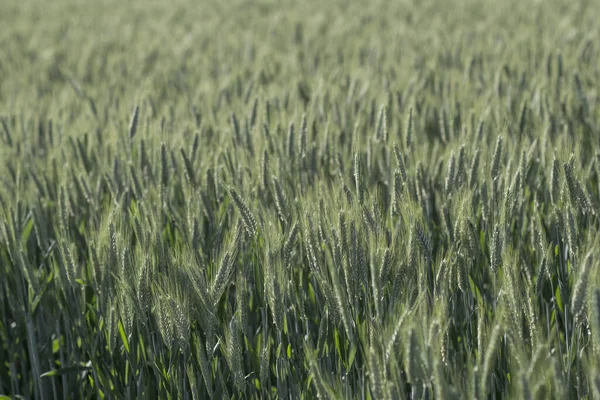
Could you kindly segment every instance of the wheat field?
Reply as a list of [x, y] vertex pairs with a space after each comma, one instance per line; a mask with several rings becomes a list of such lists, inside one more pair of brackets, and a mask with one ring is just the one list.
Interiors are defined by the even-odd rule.
[[505, 399], [600, 399], [600, 3], [590, 0], [315, 1], [69, 0], [2, 0], [0, 6], [0, 399]]

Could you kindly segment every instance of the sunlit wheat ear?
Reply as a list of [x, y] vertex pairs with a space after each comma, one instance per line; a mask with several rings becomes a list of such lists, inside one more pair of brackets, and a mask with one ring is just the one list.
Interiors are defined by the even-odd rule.
[[68, 284], [72, 287], [74, 287], [76, 282], [75, 283], [76, 278], [77, 280], [75, 263], [71, 249], [70, 249], [66, 239], [61, 239], [61, 250], [63, 261], [64, 272], [67, 279]]
[[351, 190], [346, 183], [343, 183], [343, 189], [346, 196], [346, 200], [349, 206], [350, 204], [350, 207], [353, 203], [354, 196]]
[[397, 144], [394, 144], [394, 154], [398, 167], [399, 171], [400, 171], [403, 184], [407, 182], [407, 176], [405, 164], [404, 159]]
[[170, 300], [166, 295], [155, 295], [153, 309], [156, 322], [160, 333], [166, 346], [170, 349], [174, 343], [175, 333], [175, 324], [170, 305]]
[[256, 236], [257, 230], [257, 224], [252, 212], [251, 211], [237, 191], [232, 187], [229, 188], [229, 193], [236, 207], [240, 213], [245, 228], [249, 235], [252, 237]]
[[356, 193], [359, 204], [363, 204], [363, 183], [361, 173], [361, 168], [360, 155], [357, 153], [354, 154], [353, 172], [354, 176]]
[[502, 136], [498, 136], [492, 158], [491, 167], [490, 171], [492, 180], [496, 181], [499, 175], [503, 148], [503, 140]]
[[389, 248], [386, 248], [384, 252], [379, 270], [379, 279], [382, 286], [387, 285], [389, 279], [392, 268], [392, 254]]
[[387, 112], [386, 107], [382, 104], [379, 111], [378, 120], [376, 130], [376, 139], [379, 141], [387, 141], [388, 130], [387, 123]]
[[448, 270], [448, 263], [445, 258], [441, 263], [436, 274], [435, 283], [435, 295], [440, 296], [445, 288], [447, 280]]
[[260, 365], [259, 369], [260, 385], [263, 390], [268, 390], [270, 377], [270, 347], [267, 343], [263, 348], [260, 355]]
[[288, 237], [284, 244], [283, 248], [284, 266], [286, 270], [290, 270], [292, 261], [292, 257], [294, 248], [300, 230], [298, 223], [294, 223], [291, 229]]
[[300, 127], [299, 148], [300, 153], [300, 157], [304, 158], [307, 154], [307, 133], [308, 129], [307, 122], [306, 113], [303, 113], [302, 115]]
[[455, 178], [455, 159], [454, 152], [452, 151], [449, 158], [448, 163], [446, 176], [445, 181], [445, 191], [447, 195], [450, 195], [452, 191]]
[[333, 294], [335, 298], [337, 308], [336, 312], [338, 312], [341, 318], [342, 323], [347, 336], [351, 343], [354, 343], [353, 324], [349, 310], [349, 305], [346, 299], [346, 295], [343, 291], [342, 292], [343, 288], [340, 282], [340, 278], [337, 271], [335, 267], [330, 268], [330, 272], [332, 283]]
[[248, 323], [249, 325], [248, 316], [248, 298], [246, 279], [243, 273], [238, 273], [236, 283], [236, 313], [238, 317], [241, 330], [244, 335], [248, 337]]
[[577, 319], [581, 318], [585, 310], [585, 308], [589, 279], [594, 262], [593, 252], [591, 251], [587, 253], [582, 264], [582, 268], [579, 272], [572, 293], [571, 310]]
[[243, 361], [242, 346], [242, 334], [238, 318], [234, 315], [229, 325], [229, 335], [228, 348], [227, 350], [234, 376], [234, 383], [240, 391], [245, 391], [245, 385], [242, 362]]
[[477, 183], [478, 176], [479, 170], [479, 165], [481, 152], [480, 149], [477, 149], [474, 154], [470, 169], [469, 176], [468, 180], [469, 178], [468, 184], [470, 188], [474, 188]]
[[547, 258], [545, 255], [542, 259], [537, 275], [536, 283], [535, 288], [535, 293], [539, 295], [540, 295], [542, 291], [543, 285], [549, 278], [548, 263]]

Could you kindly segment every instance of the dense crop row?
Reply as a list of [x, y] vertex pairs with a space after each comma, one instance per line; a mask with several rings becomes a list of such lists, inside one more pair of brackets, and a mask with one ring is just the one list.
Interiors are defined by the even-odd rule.
[[70, 0], [50, 2], [7, 0], [0, 11], [0, 227], [0, 394], [30, 398], [301, 398], [539, 398], [600, 397], [600, 151], [600, 36], [596, 24], [600, 10], [592, 1], [486, 1], [310, 2], [122, 2], [115, 0], [86, 4]]

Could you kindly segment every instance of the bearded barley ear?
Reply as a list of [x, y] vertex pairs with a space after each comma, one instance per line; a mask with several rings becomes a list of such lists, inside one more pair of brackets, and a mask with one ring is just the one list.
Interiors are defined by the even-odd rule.
[[379, 141], [387, 141], [387, 133], [388, 135], [386, 108], [383, 104], [380, 108], [379, 113], [377, 126], [376, 131], [376, 139]]
[[227, 251], [224, 256], [220, 264], [215, 277], [211, 290], [212, 305], [216, 305], [219, 301], [225, 289], [229, 282], [232, 267], [234, 263], [232, 251]]
[[329, 384], [328, 384], [326, 379], [317, 360], [317, 352], [313, 349], [311, 344], [305, 339], [305, 353], [308, 360], [309, 368], [310, 372], [313, 377], [312, 382], [316, 390], [318, 399], [328, 399], [335, 398], [335, 394], [333, 390]]
[[245, 228], [248, 233], [251, 237], [255, 237], [257, 233], [257, 224], [255, 219], [251, 211], [237, 191], [232, 187], [229, 188], [229, 193], [236, 207], [240, 213]]
[[248, 302], [246, 284], [246, 279], [243, 273], [237, 273], [236, 292], [236, 307], [238, 316], [241, 329], [244, 336], [248, 336], [248, 327], [249, 323], [248, 318]]
[[549, 273], [547, 263], [547, 259], [545, 255], [542, 259], [539, 270], [538, 270], [535, 288], [535, 293], [539, 295], [541, 294], [543, 285], [546, 280], [548, 277]]
[[349, 253], [348, 255], [349, 259], [346, 280], [349, 283], [348, 290], [349, 299], [354, 302], [358, 297], [360, 284], [359, 280], [360, 272], [359, 274], [360, 265], [359, 267], [360, 259], [358, 237], [355, 223], [353, 220], [350, 225]]
[[496, 143], [495, 148], [492, 159], [491, 168], [491, 176], [493, 181], [496, 181], [499, 175], [502, 155], [502, 150], [503, 141], [502, 136], [498, 136]]
[[306, 113], [302, 113], [302, 119], [300, 122], [300, 141], [299, 145], [300, 151], [300, 157], [302, 158], [306, 157], [307, 149], [307, 140], [308, 126], [306, 120]]
[[550, 190], [552, 203], [556, 205], [558, 201], [559, 197], [560, 187], [559, 175], [560, 173], [558, 159], [554, 158], [551, 171], [550, 180]]
[[450, 244], [454, 243], [454, 233], [451, 222], [449, 209], [447, 204], [442, 205], [442, 216], [445, 229], [449, 239]]
[[189, 344], [191, 327], [190, 326], [189, 308], [187, 303], [178, 299], [178, 301], [171, 297], [170, 300], [170, 304], [175, 324], [176, 332], [176, 340], [178, 344], [180, 349], [183, 351], [187, 350]]
[[454, 186], [458, 188], [462, 188], [464, 181], [464, 177], [466, 165], [465, 145], [463, 143], [460, 147], [458, 157], [458, 163], [457, 167], [454, 181], [455, 185]]
[[572, 166], [568, 163], [564, 163], [563, 166], [564, 171], [568, 190], [572, 206], [579, 205], [578, 192], [577, 183], [572, 171]]
[[487, 222], [490, 216], [490, 202], [488, 194], [487, 182], [485, 181], [484, 181], [480, 189], [480, 193], [482, 210], [482, 219]]
[[109, 225], [109, 251], [108, 262], [110, 271], [116, 271], [118, 264], [118, 255], [117, 242], [114, 224], [111, 222]]
[[379, 279], [383, 287], [385, 287], [389, 279], [392, 265], [392, 258], [390, 249], [386, 248], [383, 255], [379, 272]]
[[61, 186], [59, 189], [59, 224], [60, 228], [63, 232], [67, 232], [69, 229], [69, 207], [66, 200], [64, 189]]
[[265, 149], [263, 153], [262, 164], [262, 173], [261, 175], [262, 179], [262, 183], [261, 181], [263, 192], [264, 190], [267, 194], [268, 193], [269, 189], [269, 173], [270, 175], [269, 169], [270, 171], [269, 164], [269, 155], [267, 150]]
[[295, 142], [295, 129], [294, 124], [295, 123], [291, 122], [288, 127], [287, 146], [287, 152], [288, 158], [289, 156], [292, 161], [295, 157], [295, 152], [294, 150], [296, 145]]
[[368, 365], [369, 369], [369, 378], [371, 389], [372, 394], [374, 399], [387, 399], [388, 397], [386, 393], [386, 380], [383, 374], [381, 363], [379, 357], [377, 353], [372, 346], [369, 351], [369, 361]]
[[283, 331], [283, 326], [284, 314], [280, 287], [277, 274], [273, 265], [275, 256], [273, 252], [267, 249], [265, 264], [265, 290], [268, 304], [272, 314], [273, 321], [276, 327], [280, 332]]
[[420, 224], [416, 224], [415, 230], [416, 234], [416, 238], [417, 244], [420, 250], [427, 261], [430, 261], [432, 256], [432, 251], [433, 251], [429, 237], [428, 237]]
[[365, 205], [363, 205], [362, 210], [363, 218], [365, 222], [367, 227], [371, 230], [374, 235], [377, 233], [377, 223], [373, 214], [369, 208]]
[[416, 227], [413, 225], [411, 229], [409, 234], [408, 249], [408, 264], [411, 271], [417, 271], [418, 265], [417, 239]]
[[255, 97], [251, 111], [249, 116], [250, 128], [252, 129], [254, 128], [256, 124], [258, 104], [258, 99], [259, 98]]
[[567, 240], [572, 258], [574, 258], [577, 253], [577, 240], [578, 242], [577, 233], [574, 217], [571, 210], [571, 207], [567, 207], [567, 213], [566, 217], [567, 225]]
[[12, 138], [11, 131], [5, 118], [4, 117], [0, 117], [0, 122], [4, 130], [5, 134], [5, 141], [8, 146], [9, 147], [13, 147], [13, 142]]
[[483, 137], [484, 127], [484, 121], [482, 118], [479, 122], [479, 124], [477, 130], [477, 142], [480, 143]]
[[501, 339], [501, 325], [495, 325], [493, 330], [485, 352], [480, 384], [479, 386], [480, 390], [480, 398], [486, 398], [489, 390], [488, 386], [494, 365], [496, 361], [498, 349], [500, 347]]
[[526, 295], [527, 301], [526, 305], [527, 317], [529, 324], [530, 337], [532, 349], [534, 349], [538, 346], [538, 342], [539, 328], [538, 319], [534, 304], [531, 295]]
[[446, 259], [443, 259], [438, 269], [435, 280], [435, 293], [436, 297], [440, 296], [445, 287], [445, 282], [447, 282], [448, 267]]
[[[342, 285], [341, 285], [337, 269], [334, 267], [329, 269], [332, 281], [333, 296], [334, 296], [336, 302], [337, 310], [335, 310], [336, 315], [338, 313], [342, 323], [347, 336], [351, 343], [354, 343], [353, 327], [353, 323], [351, 317], [349, 313], [348, 303], [342, 290]], [[377, 302], [377, 297], [375, 297], [375, 301]]]
[[502, 247], [502, 243], [500, 229], [498, 224], [496, 224], [493, 232], [491, 249], [490, 267], [493, 273], [496, 273], [498, 269], [502, 262], [501, 253]]
[[405, 139], [406, 149], [410, 149], [412, 145], [413, 125], [413, 109], [414, 108], [410, 107], [408, 113], [405, 126]]
[[235, 113], [232, 113], [230, 117], [230, 122], [233, 129], [234, 137], [235, 140], [237, 144], [241, 144], [242, 143], [242, 139], [240, 125]]
[[263, 390], [268, 391], [270, 377], [270, 347], [267, 343], [263, 348], [261, 352], [260, 359], [260, 369], [259, 376], [261, 388]]
[[399, 170], [401, 174], [403, 184], [407, 182], [407, 177], [405, 165], [403, 157], [401, 153], [397, 144], [394, 144], [394, 153], [398, 167]]
[[298, 223], [294, 223], [290, 231], [288, 238], [284, 244], [283, 249], [284, 261], [284, 265], [285, 269], [289, 271], [291, 267], [291, 261], [293, 249], [296, 243], [297, 237], [299, 233], [299, 227]]
[[355, 182], [355, 186], [357, 197], [359, 204], [363, 205], [363, 186], [360, 168], [360, 157], [358, 153], [355, 153], [354, 156], [353, 170]]
[[274, 190], [275, 198], [275, 204], [277, 211], [279, 217], [283, 224], [287, 226], [288, 220], [287, 201], [282, 187], [277, 177], [273, 176], [272, 178]]
[[422, 354], [421, 347], [418, 340], [415, 328], [412, 328], [409, 333], [408, 342], [406, 348], [405, 369], [407, 374], [407, 378], [410, 383], [416, 384], [425, 378], [425, 371], [423, 367]]
[[167, 187], [169, 182], [169, 171], [168, 156], [166, 147], [164, 143], [162, 143], [161, 146], [161, 184], [163, 187]]
[[450, 140], [450, 136], [448, 130], [449, 127], [447, 122], [447, 116], [445, 108], [441, 108], [439, 115], [439, 118], [437, 122], [438, 124], [438, 130], [440, 135], [440, 139], [444, 144], [448, 144]]
[[351, 190], [347, 185], [345, 182], [343, 185], [343, 189], [346, 196], [346, 200], [349, 206], [353, 204], [353, 194]]
[[196, 186], [196, 182], [194, 170], [192, 163], [186, 154], [184, 149], [180, 147], [180, 153], [182, 157], [184, 165], [185, 174], [191, 185], [194, 189]]
[[340, 212], [338, 215], [338, 226], [340, 234], [340, 238], [342, 250], [342, 255], [345, 257], [349, 257], [349, 253], [347, 228], [346, 217], [344, 213]]
[[473, 161], [471, 164], [471, 171], [469, 174], [469, 186], [470, 188], [474, 188], [477, 183], [477, 175], [479, 171], [479, 158], [481, 154], [481, 150], [477, 149], [477, 151], [475, 151], [475, 155], [473, 157]]
[[[75, 287], [75, 280], [77, 279], [76, 272], [75, 263], [72, 252], [64, 238], [61, 242], [61, 253], [63, 260], [64, 272], [68, 283], [71, 287]], [[20, 255], [22, 264], [24, 263], [23, 259], [22, 250], [21, 249]]]
[[559, 80], [562, 78], [563, 74], [563, 60], [562, 53], [558, 53], [556, 56], [557, 60], [557, 80]]
[[167, 348], [171, 349], [174, 342], [175, 334], [175, 323], [170, 305], [170, 298], [164, 295], [155, 296], [154, 303], [154, 309], [155, 317], [159, 331]]
[[457, 280], [457, 284], [461, 292], [466, 293], [470, 290], [469, 282], [469, 277], [470, 261], [465, 258], [460, 252], [455, 259], [456, 266]]
[[521, 135], [524, 133], [527, 121], [527, 106], [528, 108], [527, 100], [524, 100], [521, 107], [519, 122], [519, 134]]
[[392, 209], [394, 213], [398, 214], [400, 209], [399, 203], [401, 199], [402, 195], [403, 187], [403, 183], [400, 171], [397, 168], [394, 172], [394, 181], [392, 197]]
[[115, 350], [116, 346], [116, 341], [118, 333], [118, 313], [115, 306], [113, 300], [109, 300], [107, 310], [108, 308], [108, 312], [106, 318], [106, 327], [107, 341], [108, 349], [111, 351]]
[[587, 294], [588, 283], [594, 260], [592, 250], [586, 256], [583, 263], [582, 269], [579, 273], [575, 284], [573, 290], [571, 305], [571, 311], [576, 316], [576, 320], [580, 319], [584, 312]]
[[455, 159], [454, 152], [452, 151], [449, 158], [448, 163], [447, 172], [445, 180], [445, 191], [448, 196], [451, 194], [453, 187], [453, 183], [455, 179]]
[[228, 354], [231, 364], [235, 384], [238, 389], [243, 392], [245, 391], [245, 383], [243, 371], [242, 334], [238, 318], [234, 315], [229, 325], [229, 331]]
[[132, 140], [135, 135], [137, 131], [138, 124], [139, 110], [139, 105], [136, 105], [132, 113], [130, 121], [128, 134], [130, 142]]

